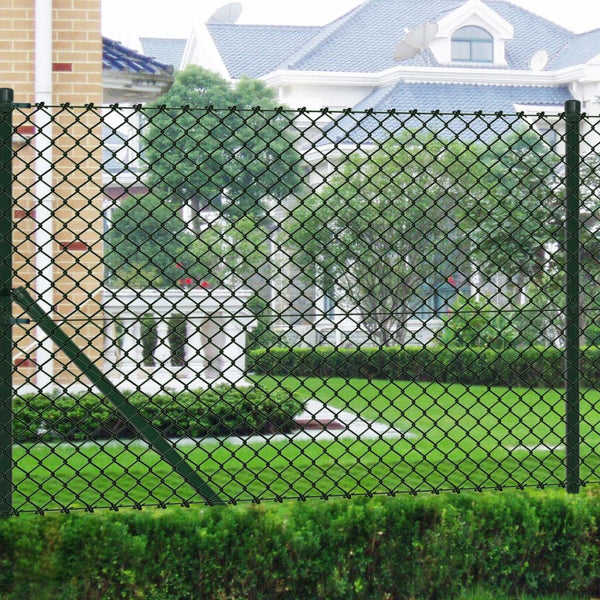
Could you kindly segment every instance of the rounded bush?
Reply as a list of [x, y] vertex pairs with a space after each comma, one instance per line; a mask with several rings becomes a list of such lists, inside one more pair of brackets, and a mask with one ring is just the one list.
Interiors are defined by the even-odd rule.
[[[226, 384], [204, 390], [167, 393], [150, 396], [138, 392], [126, 394], [130, 403], [163, 434], [169, 437], [204, 437], [285, 432], [291, 430], [294, 424], [293, 417], [303, 409], [303, 402], [292, 393], [280, 388], [267, 392], [256, 387], [237, 388]], [[13, 399], [14, 421], [14, 435], [17, 442], [34, 441], [41, 437], [71, 440], [81, 440], [134, 437], [136, 433], [113, 407], [109, 400], [93, 393], [45, 395], [37, 394], [18, 396]]]

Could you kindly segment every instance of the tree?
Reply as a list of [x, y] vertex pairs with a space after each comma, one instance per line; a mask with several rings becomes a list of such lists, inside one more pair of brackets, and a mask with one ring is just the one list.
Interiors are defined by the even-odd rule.
[[[147, 166], [144, 180], [150, 191], [147, 196], [124, 200], [112, 212], [105, 260], [110, 273], [110, 284], [116, 286], [146, 287], [169, 287], [182, 281], [197, 282], [205, 279], [213, 285], [226, 282], [231, 285], [252, 283], [258, 289], [266, 290], [265, 281], [271, 278], [267, 238], [271, 223], [266, 213], [269, 206], [297, 191], [301, 185], [301, 159], [288, 132], [294, 116], [277, 106], [274, 92], [258, 81], [243, 78], [234, 86], [217, 74], [195, 66], [190, 66], [177, 74], [173, 86], [167, 94], [143, 109], [148, 122], [142, 128], [142, 162]], [[222, 217], [200, 230], [199, 216], [190, 223], [183, 222], [181, 208], [186, 205], [198, 216], [206, 206], [220, 212]]]
[[476, 242], [475, 257], [479, 270], [489, 279], [501, 273], [507, 278], [505, 294], [519, 304], [526, 302], [525, 285], [536, 276], [542, 276], [547, 267], [549, 246], [559, 239], [564, 217], [563, 204], [564, 195], [558, 175], [561, 158], [557, 152], [549, 146], [534, 129], [513, 132], [493, 142], [481, 156], [487, 170], [483, 182], [487, 192], [482, 203], [482, 218], [473, 236]]
[[438, 339], [445, 345], [452, 348], [467, 348], [474, 349], [491, 348], [499, 351], [515, 345], [515, 341], [520, 334], [510, 323], [510, 314], [494, 305], [489, 299], [482, 296], [478, 298], [474, 296], [468, 297], [460, 296], [453, 304], [451, 313], [444, 320], [444, 325], [438, 334]]
[[468, 258], [470, 249], [469, 233], [473, 227], [475, 212], [483, 193], [477, 147], [458, 141], [446, 142], [429, 133], [405, 132], [401, 137], [384, 142], [372, 152], [357, 151], [349, 155], [323, 184], [295, 210], [292, 243], [295, 249], [294, 260], [311, 280], [327, 290], [334, 281], [339, 306], [346, 304], [361, 315], [363, 327], [379, 345], [403, 344], [407, 338], [407, 321], [413, 316], [416, 305], [428, 299], [422, 295], [424, 284], [436, 285], [469, 268]]
[[145, 148], [143, 158], [148, 170], [147, 181], [154, 194], [163, 200], [179, 203], [193, 203], [197, 208], [212, 205], [231, 214], [264, 215], [263, 201], [267, 197], [279, 200], [298, 190], [301, 183], [301, 160], [293, 145], [294, 140], [287, 132], [295, 117], [277, 106], [275, 92], [256, 80], [242, 79], [233, 87], [219, 75], [193, 65], [178, 73], [169, 92], [144, 109], [149, 123], [144, 129]]
[[249, 217], [229, 218], [222, 217], [214, 220], [199, 231], [193, 228], [181, 218], [179, 206], [151, 195], [147, 195], [142, 198], [128, 198], [112, 211], [109, 228], [105, 237], [107, 245], [104, 262], [109, 270], [108, 283], [114, 287], [126, 286], [136, 288], [152, 287], [163, 288], [179, 285], [194, 285], [204, 281], [213, 286], [223, 284], [234, 286], [247, 283], [254, 275], [261, 274], [267, 279], [269, 244], [266, 233]]
[[[474, 259], [486, 279], [497, 278], [500, 274], [505, 281], [503, 294], [506, 311], [511, 311], [513, 323], [519, 332], [519, 345], [538, 344], [561, 344], [564, 330], [564, 260], [564, 224], [565, 214], [564, 199], [563, 158], [555, 148], [549, 146], [534, 129], [514, 131], [491, 144], [482, 157], [487, 170], [483, 182], [488, 191], [482, 204], [482, 218], [473, 235], [476, 244]], [[582, 287], [581, 308], [585, 310], [580, 324], [585, 330], [591, 317], [597, 314], [597, 300], [600, 290], [597, 277], [599, 272], [597, 231], [598, 225], [598, 155], [587, 153], [581, 171], [582, 226], [580, 232], [581, 243]]]

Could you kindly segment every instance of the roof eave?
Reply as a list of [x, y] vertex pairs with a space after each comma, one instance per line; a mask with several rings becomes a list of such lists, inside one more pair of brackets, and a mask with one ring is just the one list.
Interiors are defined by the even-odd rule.
[[315, 71], [281, 70], [274, 71], [259, 78], [270, 86], [277, 87], [285, 85], [316, 85], [374, 87], [381, 87], [394, 84], [401, 80], [409, 82], [464, 84], [537, 86], [544, 87], [548, 86], [567, 85], [586, 77], [587, 65], [578, 65], [557, 70], [536, 72], [520, 70], [475, 68], [398, 66], [376, 73]]
[[151, 101], [166, 93], [172, 86], [174, 79], [173, 74], [159, 74], [135, 73], [119, 71], [103, 71], [102, 82], [106, 101], [106, 96], [113, 98], [131, 99], [142, 103]]

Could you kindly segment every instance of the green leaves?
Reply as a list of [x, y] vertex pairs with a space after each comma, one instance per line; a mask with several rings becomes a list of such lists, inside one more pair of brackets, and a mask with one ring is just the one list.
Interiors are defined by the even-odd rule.
[[182, 207], [177, 203], [165, 202], [154, 196], [147, 195], [141, 198], [128, 198], [112, 211], [110, 219], [111, 223], [105, 238], [107, 243], [105, 262], [109, 270], [108, 280], [112, 287], [163, 288], [180, 285], [189, 279], [192, 286], [207, 280], [212, 286], [227, 283], [233, 285], [245, 282], [258, 273], [269, 277], [268, 267], [269, 245], [266, 232], [249, 217], [235, 218], [218, 217], [200, 226], [183, 220]]
[[299, 205], [295, 213], [298, 225], [292, 237], [301, 262], [308, 266], [307, 274], [326, 289], [327, 280], [336, 280], [337, 301], [358, 310], [362, 317], [361, 324], [379, 345], [404, 344], [408, 339], [407, 322], [413, 315], [417, 298], [414, 293], [425, 283], [438, 284], [465, 268], [465, 257], [468, 253], [470, 221], [465, 218], [469, 207], [463, 205], [461, 190], [469, 189], [468, 202], [483, 195], [476, 185], [477, 173], [473, 166], [477, 152], [458, 141], [446, 144], [432, 136], [407, 132], [399, 138], [386, 141], [370, 153], [358, 151], [349, 155], [311, 196]]
[[154, 193], [166, 200], [182, 201], [197, 198], [201, 206], [213, 204], [223, 195], [228, 199], [226, 210], [239, 216], [243, 214], [262, 215], [264, 211], [259, 202], [267, 195], [281, 200], [300, 185], [301, 158], [293, 146], [293, 140], [286, 132], [292, 121], [290, 116], [274, 110], [277, 106], [275, 92], [259, 81], [243, 79], [233, 87], [219, 75], [192, 65], [177, 74], [174, 85], [167, 94], [145, 109], [149, 124], [144, 130], [146, 149], [143, 156], [148, 168], [147, 180]]

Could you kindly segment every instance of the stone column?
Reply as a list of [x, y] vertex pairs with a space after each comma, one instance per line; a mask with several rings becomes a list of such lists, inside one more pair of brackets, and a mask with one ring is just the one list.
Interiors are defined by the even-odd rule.
[[232, 360], [229, 354], [229, 340], [225, 330], [225, 320], [217, 312], [215, 314], [207, 318], [201, 326], [201, 347], [202, 353], [206, 361], [206, 376], [213, 379], [219, 377], [224, 370], [225, 366], [231, 364]]
[[122, 353], [119, 363], [120, 371], [125, 375], [130, 375], [142, 364], [141, 337], [141, 324], [140, 315], [132, 312], [126, 312], [122, 314], [121, 322], [123, 327], [122, 341], [121, 345]]
[[203, 340], [201, 332], [205, 321], [205, 317], [194, 315], [190, 315], [188, 319], [189, 326], [187, 344], [188, 368], [190, 368], [195, 375], [199, 374], [206, 368], [207, 364], [203, 350]]
[[156, 323], [157, 345], [154, 354], [155, 361], [157, 368], [163, 368], [169, 365], [169, 363], [171, 356], [171, 351], [168, 342], [168, 316], [163, 314], [155, 314]]

